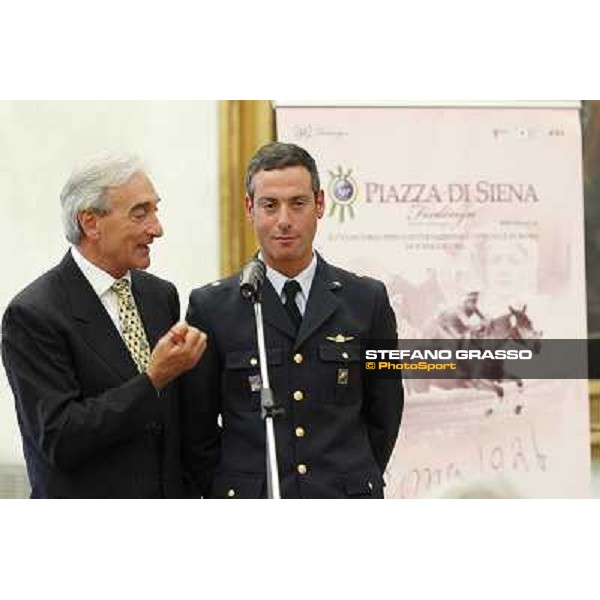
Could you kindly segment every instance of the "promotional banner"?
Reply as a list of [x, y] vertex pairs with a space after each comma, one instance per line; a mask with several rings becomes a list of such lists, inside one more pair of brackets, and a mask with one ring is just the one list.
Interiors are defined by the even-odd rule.
[[[400, 339], [412, 340], [490, 338], [556, 340], [586, 339], [586, 320], [580, 127], [578, 111], [571, 107], [330, 107], [277, 105], [277, 138], [303, 146], [315, 157], [326, 196], [326, 214], [319, 224], [316, 246], [328, 261], [355, 272], [384, 280], [396, 314]], [[454, 484], [470, 481], [500, 482], [517, 497], [587, 497], [590, 493], [590, 450], [587, 378], [579, 374], [580, 379], [502, 379], [498, 381], [484, 375], [470, 379], [405, 378], [405, 406], [400, 436], [387, 470], [386, 497], [411, 498], [441, 495]]]

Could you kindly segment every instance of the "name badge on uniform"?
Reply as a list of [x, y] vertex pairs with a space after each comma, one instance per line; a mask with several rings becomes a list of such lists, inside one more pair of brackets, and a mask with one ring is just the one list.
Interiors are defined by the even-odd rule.
[[261, 376], [259, 375], [252, 375], [248, 377], [248, 381], [250, 386], [251, 392], [257, 392], [261, 391], [262, 387], [262, 383]]
[[346, 385], [348, 384], [349, 376], [349, 372], [348, 368], [339, 368], [337, 372], [337, 384], [340, 385]]

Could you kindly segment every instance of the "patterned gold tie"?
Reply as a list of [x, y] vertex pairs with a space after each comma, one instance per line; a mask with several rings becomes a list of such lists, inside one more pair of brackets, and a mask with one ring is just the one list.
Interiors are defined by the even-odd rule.
[[139, 371], [144, 372], [149, 363], [150, 357], [150, 350], [145, 331], [131, 292], [128, 279], [118, 279], [112, 286], [113, 291], [117, 294], [119, 317], [124, 341]]

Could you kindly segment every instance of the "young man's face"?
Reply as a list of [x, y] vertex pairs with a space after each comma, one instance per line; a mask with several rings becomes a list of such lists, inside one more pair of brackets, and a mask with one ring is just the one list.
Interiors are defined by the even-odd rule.
[[289, 277], [295, 276], [309, 264], [312, 256], [312, 243], [316, 232], [317, 220], [324, 215], [324, 198], [322, 190], [316, 196], [312, 190], [310, 172], [302, 165], [268, 171], [259, 171], [253, 176], [254, 198], [245, 197], [246, 214], [253, 222], [266, 264]]
[[98, 266], [117, 278], [121, 277], [130, 269], [146, 269], [150, 264], [150, 245], [156, 237], [162, 236], [163, 232], [162, 226], [157, 216], [157, 207], [159, 199], [150, 181], [144, 173], [137, 172], [127, 182], [120, 186], [109, 189], [106, 195], [109, 213], [102, 215], [96, 215], [92, 235]]

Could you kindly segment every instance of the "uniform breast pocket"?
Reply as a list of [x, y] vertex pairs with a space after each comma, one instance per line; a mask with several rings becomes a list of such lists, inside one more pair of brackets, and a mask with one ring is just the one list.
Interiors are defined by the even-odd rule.
[[[246, 412], [260, 410], [260, 393], [262, 386], [258, 350], [227, 351], [226, 355], [224, 376], [225, 404], [230, 410]], [[273, 370], [282, 364], [282, 348], [267, 348], [267, 358], [270, 379], [273, 379]]]
[[360, 346], [345, 344], [323, 344], [319, 348], [320, 365], [323, 371], [322, 378], [323, 385], [322, 390], [323, 394], [322, 398], [324, 402], [351, 404], [355, 402], [359, 402], [362, 395], [361, 364]]

